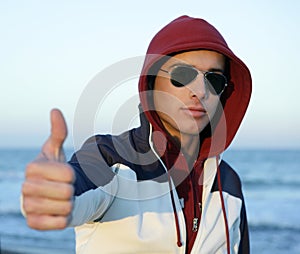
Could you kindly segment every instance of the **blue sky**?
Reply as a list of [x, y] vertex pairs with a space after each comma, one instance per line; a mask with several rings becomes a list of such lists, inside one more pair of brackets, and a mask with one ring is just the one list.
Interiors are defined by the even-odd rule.
[[[12, 1], [0, 1], [0, 67], [1, 71], [0, 80], [1, 93], [0, 98], [0, 147], [15, 147], [40, 146], [49, 134], [49, 112], [51, 108], [58, 107], [64, 112], [69, 128], [69, 135], [66, 146], [72, 146], [73, 142], [72, 133], [75, 110], [80, 96], [91, 79], [104, 68], [124, 59], [144, 54], [153, 35], [163, 26], [175, 18], [184, 14], [205, 19], [214, 25], [223, 35], [231, 48], [250, 68], [253, 79], [253, 96], [246, 116], [231, 148], [247, 147], [252, 148], [300, 148], [300, 121], [299, 112], [300, 106], [298, 73], [300, 54], [299, 15], [300, 1], [259, 0], [249, 1], [228, 0], [202, 1], [157, 1], [95, 1], [32, 1]], [[134, 83], [121, 93], [120, 101], [136, 91], [136, 87]], [[95, 132], [101, 132], [108, 120], [104, 118], [97, 120]]]

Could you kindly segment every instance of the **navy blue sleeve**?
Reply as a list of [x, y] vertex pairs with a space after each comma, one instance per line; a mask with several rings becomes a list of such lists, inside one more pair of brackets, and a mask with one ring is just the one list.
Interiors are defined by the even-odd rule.
[[79, 162], [78, 162], [76, 158], [76, 154], [74, 154], [68, 163], [71, 165], [74, 170], [76, 179], [75, 178], [74, 187], [74, 191], [75, 189], [74, 195], [77, 196], [91, 189], [94, 189], [98, 187], [87, 177], [87, 176], [82, 169]]
[[242, 205], [241, 214], [240, 218], [241, 218], [240, 226], [241, 238], [239, 248], [239, 254], [246, 254], [250, 253], [249, 234], [247, 218], [245, 204], [244, 199], [241, 201], [243, 201]]
[[102, 142], [105, 138], [101, 136], [95, 136], [88, 139], [83, 145], [80, 150], [73, 155], [68, 163], [71, 165], [75, 172], [75, 178], [74, 187], [75, 191], [74, 195], [77, 196], [91, 189], [94, 189], [100, 186], [103, 186], [110, 182], [115, 175], [111, 169], [111, 165], [109, 162], [109, 157], [107, 152], [105, 152], [105, 143]]
[[[240, 215], [240, 228], [241, 238], [239, 246], [239, 254], [246, 254], [250, 253], [249, 239], [249, 235], [247, 219], [245, 204], [244, 198], [242, 190], [242, 184], [240, 178], [237, 173], [233, 170], [231, 166], [224, 161], [222, 160], [220, 164], [220, 169], [222, 186], [222, 190], [238, 198], [242, 201], [242, 205]], [[216, 176], [214, 183], [212, 187], [212, 191], [218, 191], [219, 187], [218, 188], [217, 178]]]

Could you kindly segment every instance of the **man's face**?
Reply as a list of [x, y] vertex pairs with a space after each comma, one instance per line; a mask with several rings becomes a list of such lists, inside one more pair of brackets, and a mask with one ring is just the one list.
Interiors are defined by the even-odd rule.
[[196, 51], [191, 51], [178, 54], [168, 60], [161, 68], [157, 75], [154, 86], [154, 105], [158, 115], [169, 134], [180, 139], [181, 135], [198, 135], [207, 125], [213, 117], [216, 111], [219, 101], [219, 95], [212, 94], [204, 81], [204, 77], [202, 73], [199, 73], [195, 80], [183, 87], [177, 87], [172, 84], [170, 80], [170, 75], [162, 70], [170, 72], [174, 66], [183, 65], [188, 65], [204, 72], [211, 71], [219, 73], [223, 73], [225, 68], [225, 58], [223, 55], [213, 51], [203, 50], [198, 50]]

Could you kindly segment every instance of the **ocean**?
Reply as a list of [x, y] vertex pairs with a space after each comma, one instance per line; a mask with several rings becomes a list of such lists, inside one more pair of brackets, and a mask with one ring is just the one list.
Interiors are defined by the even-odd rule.
[[[223, 158], [237, 171], [241, 178], [246, 202], [250, 232], [251, 253], [266, 254], [276, 254], [283, 253], [300, 254], [300, 154], [300, 150], [252, 150], [229, 150], [224, 153]], [[21, 187], [24, 176], [24, 168], [37, 154], [39, 150], [31, 149], [0, 149], [0, 253], [12, 253], [35, 254], [46, 254], [51, 253], [64, 254], [75, 253], [74, 233], [72, 229], [57, 231], [40, 232], [29, 228], [20, 212], [19, 201]], [[67, 149], [68, 159], [73, 151]]]

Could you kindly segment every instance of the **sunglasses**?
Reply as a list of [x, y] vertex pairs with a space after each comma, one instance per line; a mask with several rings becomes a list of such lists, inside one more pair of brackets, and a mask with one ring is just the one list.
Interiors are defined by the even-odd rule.
[[199, 70], [191, 66], [178, 65], [178, 66], [173, 67], [171, 71], [168, 71], [161, 69], [160, 70], [170, 75], [170, 80], [172, 84], [176, 87], [183, 87], [189, 84], [195, 80], [199, 74], [200, 73], [204, 75], [204, 79], [205, 83], [208, 87], [211, 93], [215, 95], [219, 95], [224, 91], [226, 86], [227, 86], [227, 78], [222, 74], [214, 72], [207, 71], [207, 72]]

